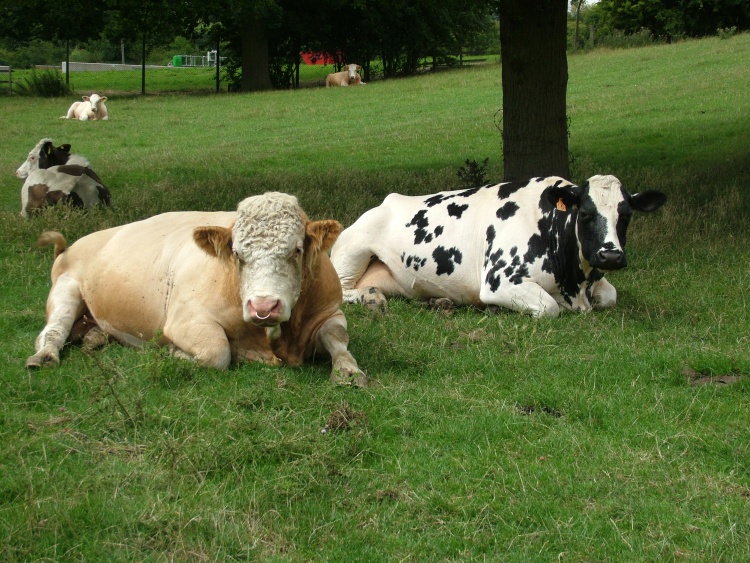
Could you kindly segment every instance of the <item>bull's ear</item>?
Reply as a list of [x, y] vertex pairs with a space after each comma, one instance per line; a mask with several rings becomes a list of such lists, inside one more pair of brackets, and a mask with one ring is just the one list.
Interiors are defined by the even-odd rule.
[[655, 211], [664, 205], [667, 201], [667, 197], [664, 193], [654, 190], [647, 190], [631, 195], [630, 202], [631, 208], [643, 212], [651, 212]]
[[193, 239], [200, 248], [209, 255], [222, 259], [229, 259], [232, 255], [232, 229], [218, 226], [205, 226], [203, 227], [197, 227], [193, 232]]
[[575, 185], [566, 185], [564, 186], [555, 186], [545, 190], [550, 204], [559, 208], [563, 207], [558, 205], [561, 200], [565, 208], [579, 205], [581, 197], [581, 188]]
[[343, 229], [342, 225], [338, 221], [332, 220], [322, 220], [308, 223], [306, 227], [306, 235], [310, 240], [310, 248], [320, 251], [326, 251], [332, 247], [339, 235]]

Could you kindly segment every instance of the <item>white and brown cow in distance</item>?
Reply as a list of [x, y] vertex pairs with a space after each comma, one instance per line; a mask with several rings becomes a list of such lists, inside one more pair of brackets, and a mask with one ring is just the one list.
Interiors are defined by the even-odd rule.
[[26, 179], [31, 172], [40, 169], [47, 169], [54, 166], [67, 164], [85, 166], [90, 166], [89, 160], [81, 155], [74, 154], [70, 154], [71, 145], [66, 143], [56, 147], [50, 138], [42, 138], [28, 154], [27, 158], [24, 162], [16, 171], [16, 176], [21, 179]]
[[363, 84], [361, 77], [357, 72], [361, 70], [361, 66], [356, 64], [344, 65], [344, 70], [336, 73], [331, 73], [327, 75], [325, 82], [326, 88], [333, 86], [353, 86]]
[[81, 121], [96, 120], [109, 120], [108, 111], [105, 104], [107, 97], [93, 93], [89, 96], [82, 96], [83, 101], [77, 102], [73, 102], [65, 116], [61, 116], [60, 119], [77, 119]]
[[158, 215], [148, 219], [88, 235], [67, 248], [60, 233], [46, 233], [39, 242], [55, 245], [56, 258], [52, 270], [53, 285], [47, 301], [47, 323], [36, 342], [36, 353], [27, 360], [27, 367], [59, 364], [59, 353], [71, 333], [71, 328], [85, 318], [94, 320], [97, 326], [86, 336], [99, 341], [101, 332], [125, 344], [138, 346], [150, 341], [169, 346], [176, 356], [194, 359], [207, 366], [224, 369], [233, 361], [259, 361], [274, 365], [282, 362], [295, 366], [317, 353], [330, 354], [333, 363], [332, 382], [366, 386], [366, 377], [349, 352], [346, 320], [340, 308], [343, 293], [327, 252], [342, 229], [334, 220], [310, 221], [293, 196], [274, 192], [242, 200], [236, 212], [177, 212]]
[[32, 171], [25, 180], [21, 190], [21, 217], [27, 218], [31, 212], [38, 211], [46, 207], [64, 203], [79, 208], [88, 208], [100, 205], [110, 206], [111, 202], [111, 195], [98, 176], [90, 167], [77, 165], [66, 164]]
[[458, 305], [495, 305], [539, 317], [559, 315], [560, 308], [581, 311], [615, 306], [617, 291], [604, 277], [604, 272], [626, 267], [625, 245], [627, 228], [633, 211], [653, 212], [666, 203], [666, 196], [655, 190], [630, 195], [615, 176], [593, 176], [581, 187], [558, 177], [536, 178], [528, 182], [514, 182], [413, 197], [390, 194], [380, 206], [365, 213], [350, 227], [344, 230], [332, 249], [331, 258], [342, 284], [345, 302], [363, 302], [372, 308], [386, 308], [386, 296], [402, 296], [415, 299], [446, 298]]

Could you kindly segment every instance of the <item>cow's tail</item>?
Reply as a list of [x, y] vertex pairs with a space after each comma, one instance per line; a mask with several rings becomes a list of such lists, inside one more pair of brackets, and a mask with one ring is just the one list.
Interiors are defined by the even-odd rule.
[[53, 231], [45, 231], [40, 236], [36, 242], [35, 245], [39, 247], [54, 245], [54, 255], [55, 259], [68, 247], [65, 239], [61, 233]]

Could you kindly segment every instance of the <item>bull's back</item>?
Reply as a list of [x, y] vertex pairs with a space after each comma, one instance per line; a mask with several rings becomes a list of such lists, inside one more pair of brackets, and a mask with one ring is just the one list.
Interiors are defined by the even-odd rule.
[[236, 214], [232, 212], [223, 213], [181, 212], [164, 214], [138, 222], [91, 234], [76, 242], [68, 251], [67, 263], [72, 264], [88, 309], [105, 331], [125, 339], [121, 334], [128, 334], [141, 341], [151, 340], [163, 329], [171, 308], [182, 306], [184, 301], [189, 301], [192, 293], [199, 291], [205, 279], [215, 279], [211, 272], [220, 266], [217, 260], [205, 254], [193, 241], [193, 231], [197, 226], [216, 225], [230, 227]]

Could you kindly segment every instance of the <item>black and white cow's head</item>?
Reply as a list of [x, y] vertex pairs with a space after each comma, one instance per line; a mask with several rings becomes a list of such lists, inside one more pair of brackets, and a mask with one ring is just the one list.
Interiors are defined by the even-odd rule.
[[57, 147], [54, 146], [52, 140], [48, 138], [45, 138], [40, 140], [34, 148], [29, 153], [27, 159], [16, 171], [16, 176], [25, 180], [32, 171], [40, 169], [47, 169], [53, 166], [66, 164], [70, 158], [70, 144], [63, 144]]
[[549, 203], [560, 209], [567, 209], [576, 214], [576, 234], [582, 262], [600, 270], [609, 271], [624, 268], [627, 264], [625, 249], [627, 230], [633, 211], [652, 212], [660, 208], [666, 201], [666, 195], [659, 191], [649, 190], [634, 194], [629, 194], [616, 177], [609, 175], [597, 175], [590, 178], [583, 186], [567, 185], [557, 186], [546, 190]]

